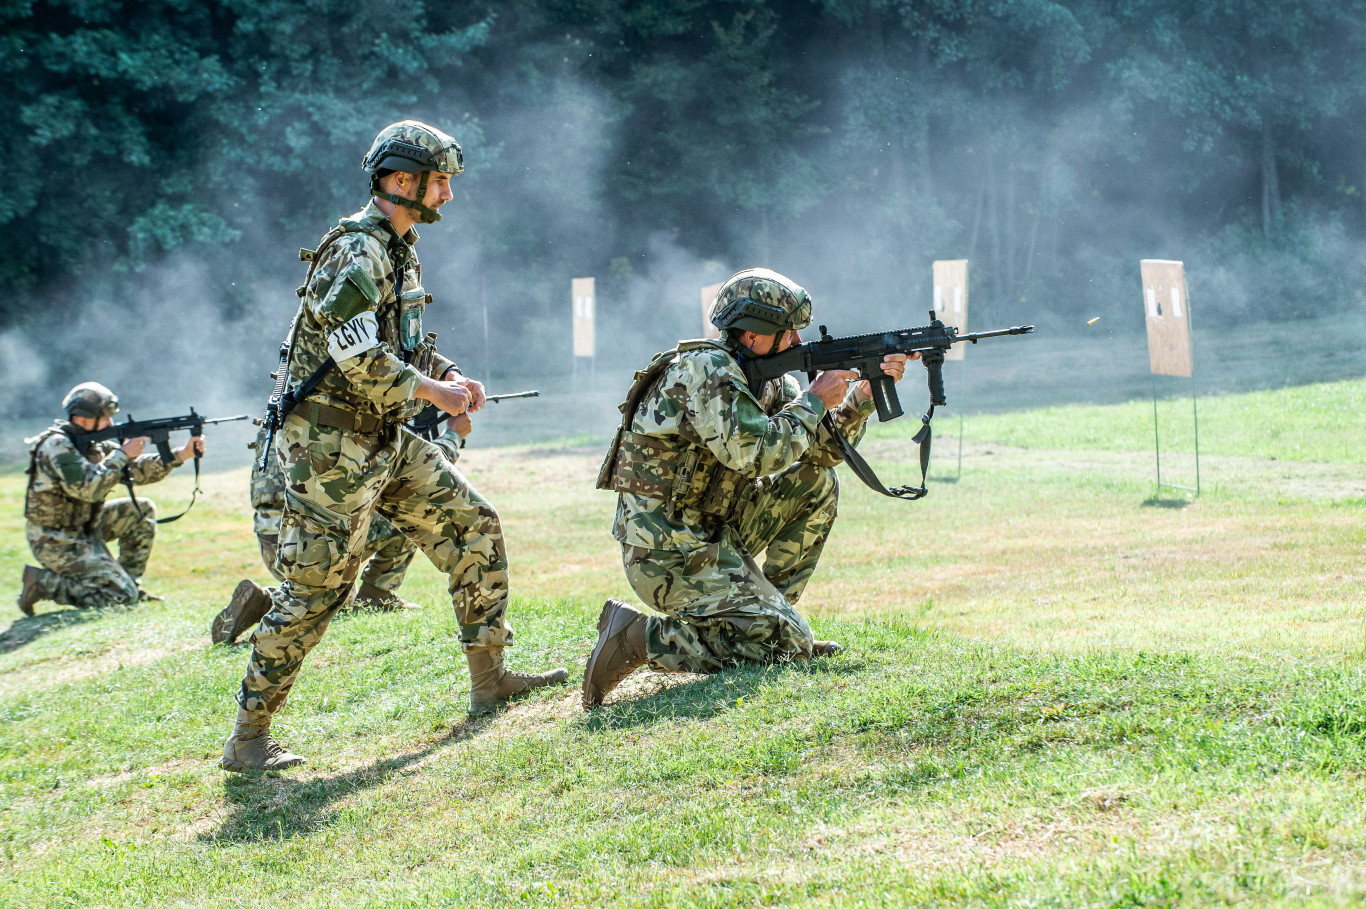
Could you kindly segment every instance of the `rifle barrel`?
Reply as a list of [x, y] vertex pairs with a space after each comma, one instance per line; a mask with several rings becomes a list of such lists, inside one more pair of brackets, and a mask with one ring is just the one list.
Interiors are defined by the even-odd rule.
[[1004, 329], [992, 330], [956, 336], [953, 338], [954, 342], [970, 341], [974, 343], [979, 339], [985, 338], [1033, 333], [1036, 328], [1032, 325], [1021, 325]]

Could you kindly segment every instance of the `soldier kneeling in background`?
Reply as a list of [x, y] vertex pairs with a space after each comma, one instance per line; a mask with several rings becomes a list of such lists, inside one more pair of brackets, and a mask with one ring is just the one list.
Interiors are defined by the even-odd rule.
[[[18, 603], [21, 612], [32, 617], [34, 605], [44, 599], [85, 609], [153, 598], [139, 587], [150, 554], [156, 528], [156, 508], [151, 500], [123, 498], [108, 502], [104, 499], [125, 476], [131, 484], [145, 485], [163, 480], [173, 468], [204, 452], [203, 438], [192, 438], [175, 453], [175, 462], [167, 466], [156, 453], [142, 454], [146, 438], [129, 439], [121, 445], [109, 439], [89, 445], [83, 455], [75, 442], [81, 434], [108, 428], [118, 408], [118, 398], [102, 384], [87, 381], [73, 388], [62, 401], [68, 419], [25, 441], [32, 446], [25, 503], [26, 533], [31, 550], [43, 568], [25, 566]], [[118, 540], [119, 556], [115, 561], [106, 543]]]

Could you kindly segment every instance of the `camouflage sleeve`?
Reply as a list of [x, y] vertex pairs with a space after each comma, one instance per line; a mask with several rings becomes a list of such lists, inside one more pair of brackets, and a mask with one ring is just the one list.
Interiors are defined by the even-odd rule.
[[438, 353], [434, 352], [432, 356], [432, 364], [428, 376], [433, 379], [440, 380], [444, 379], [447, 371], [453, 370], [459, 375], [459, 369], [455, 362]]
[[128, 471], [133, 483], [137, 485], [147, 485], [158, 482], [166, 478], [174, 468], [179, 466], [183, 462], [173, 459], [171, 464], [165, 464], [156, 450], [153, 448], [128, 463]]
[[[866, 430], [868, 418], [876, 409], [871, 397], [862, 401], [856, 391], [856, 385], [852, 384], [844, 400], [830, 412], [837, 430], [852, 446], [857, 447]], [[822, 422], [818, 430], [816, 442], [806, 454], [805, 460], [818, 466], [832, 467], [842, 462], [843, 458], [840, 448]]]
[[686, 419], [703, 443], [725, 466], [751, 477], [777, 473], [796, 462], [815, 440], [818, 422], [826, 411], [823, 403], [813, 395], [804, 392], [791, 401], [784, 403], [771, 415], [765, 412], [748, 388], [742, 371], [731, 357], [720, 351], [703, 350], [682, 355], [666, 376], [662, 388], [665, 397], [685, 409]]
[[393, 299], [394, 275], [387, 253], [378, 240], [366, 233], [356, 232], [335, 241], [314, 272], [306, 303], [312, 321], [320, 335], [314, 342], [326, 347], [340, 371], [360, 395], [382, 409], [410, 401], [420, 384], [421, 375], [380, 339], [377, 309], [386, 297]]
[[42, 444], [38, 452], [39, 467], [55, 479], [63, 494], [84, 502], [102, 502], [121, 481], [122, 468], [130, 462], [127, 455], [117, 447], [99, 463], [94, 463], [78, 452], [70, 440], [61, 435], [54, 435]]
[[448, 429], [435, 439], [434, 443], [446, 458], [454, 465], [459, 459], [460, 453], [460, 438], [453, 430]]

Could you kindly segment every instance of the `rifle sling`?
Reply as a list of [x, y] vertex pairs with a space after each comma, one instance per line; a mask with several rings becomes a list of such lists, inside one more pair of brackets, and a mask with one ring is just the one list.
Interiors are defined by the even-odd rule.
[[[156, 519], [157, 524], [171, 523], [183, 517], [194, 505], [201, 491], [199, 487], [200, 473], [200, 457], [197, 453], [194, 458], [194, 471], [195, 483], [190, 502], [184, 510], [176, 515]], [[146, 517], [138, 504], [129, 468], [125, 467], [122, 473], [122, 478], [127, 489], [134, 508], [140, 517]]]
[[882, 483], [868, 463], [836, 428], [829, 412], [823, 416], [822, 422], [837, 442], [845, 462], [853, 473], [869, 488], [885, 496], [914, 501], [927, 495], [926, 479], [931, 449], [931, 429], [930, 422], [934, 409], [932, 404], [927, 414], [922, 417], [923, 427], [912, 440], [919, 445], [922, 478], [920, 487], [906, 486], [888, 488]]

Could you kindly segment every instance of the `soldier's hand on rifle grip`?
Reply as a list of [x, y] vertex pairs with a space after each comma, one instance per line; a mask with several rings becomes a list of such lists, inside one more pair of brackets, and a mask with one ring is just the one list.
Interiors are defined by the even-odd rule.
[[131, 459], [137, 458], [142, 454], [144, 447], [149, 441], [149, 437], [138, 437], [126, 440], [120, 447], [123, 452]]
[[[903, 378], [907, 361], [921, 358], [919, 352], [914, 352], [910, 354], [895, 353], [887, 355], [881, 362], [881, 370], [895, 382], [900, 382]], [[865, 401], [872, 397], [872, 391], [870, 383], [866, 379], [859, 382], [857, 387], [861, 400]]]
[[205, 442], [202, 436], [190, 438], [176, 453], [176, 458], [178, 462], [184, 462], [193, 457], [203, 457], [205, 450]]
[[[439, 382], [423, 376], [414, 397], [432, 403], [439, 409], [451, 415], [458, 415], [468, 411], [473, 400], [471, 392], [465, 385], [458, 382]], [[478, 388], [482, 395], [482, 385]]]
[[817, 396], [825, 405], [827, 410], [832, 409], [842, 402], [847, 391], [849, 382], [858, 376], [857, 372], [850, 370], [827, 370], [819, 373], [809, 386], [806, 391]]

